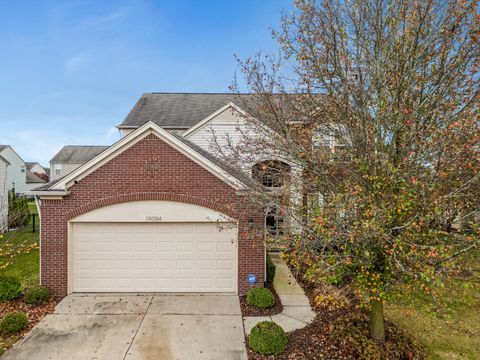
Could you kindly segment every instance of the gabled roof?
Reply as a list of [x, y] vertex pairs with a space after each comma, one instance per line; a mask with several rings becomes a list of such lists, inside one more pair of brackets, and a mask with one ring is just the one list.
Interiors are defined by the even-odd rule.
[[235, 104], [233, 102], [229, 101], [229, 102], [214, 112], [210, 114], [205, 118], [198, 122], [193, 126], [181, 134], [187, 138], [191, 135], [199, 130], [205, 126], [209, 124], [208, 123], [226, 110], [229, 109], [237, 111], [237, 112], [243, 116], [250, 116], [245, 111]]
[[35, 165], [38, 165], [43, 168], [38, 162], [25, 162], [25, 165], [27, 170], [31, 170]]
[[64, 196], [69, 194], [68, 189], [73, 183], [82, 179], [98, 168], [141, 140], [152, 133], [199, 165], [236, 189], [240, 190], [248, 188], [248, 179], [227, 166], [197, 146], [193, 144], [179, 135], [170, 133], [152, 122], [149, 122], [124, 137], [107, 149], [69, 174], [61, 178], [26, 193], [31, 195], [50, 196]]
[[26, 175], [26, 183], [46, 183], [46, 181], [42, 178], [29, 170], [27, 170]]
[[173, 133], [171, 134], [180, 141], [194, 150], [221, 168], [247, 185], [254, 185], [253, 179], [247, 177], [243, 174], [216, 157], [201, 147], [188, 140], [180, 134]]
[[9, 161], [4, 158], [4, 157], [0, 155], [0, 161], [3, 161], [5, 164], [10, 165], [11, 165]]
[[62, 148], [50, 161], [51, 163], [74, 164], [82, 164], [92, 159], [110, 147], [108, 146], [97, 146], [71, 145], [67, 145]]
[[254, 96], [250, 94], [214, 93], [144, 93], [121, 124], [116, 127], [121, 128], [136, 128], [143, 125], [148, 122], [151, 121], [162, 127], [168, 128], [187, 129], [193, 126], [228, 103], [240, 98], [248, 98]]

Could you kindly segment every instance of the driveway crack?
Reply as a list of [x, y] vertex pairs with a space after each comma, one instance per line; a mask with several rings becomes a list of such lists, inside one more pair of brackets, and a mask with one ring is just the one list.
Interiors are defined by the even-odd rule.
[[134, 335], [129, 345], [123, 358], [123, 360], [125, 360], [134, 341], [141, 327], [152, 302], [155, 295], [156, 294], [153, 294], [145, 311], [138, 327], [136, 330]]

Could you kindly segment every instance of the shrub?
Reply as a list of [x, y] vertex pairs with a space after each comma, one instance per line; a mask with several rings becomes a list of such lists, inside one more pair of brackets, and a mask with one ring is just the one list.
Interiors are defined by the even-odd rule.
[[9, 200], [8, 209], [8, 224], [9, 228], [15, 228], [27, 225], [30, 220], [30, 213], [27, 199], [24, 197], [20, 197], [13, 193], [10, 192], [8, 202]]
[[247, 303], [250, 305], [260, 309], [266, 309], [272, 307], [275, 303], [275, 298], [273, 294], [269, 289], [265, 288], [254, 288], [249, 290], [247, 294]]
[[257, 353], [264, 355], [277, 355], [283, 352], [286, 348], [288, 339], [286, 334], [282, 328], [274, 322], [266, 321], [258, 323], [252, 330], [248, 339], [250, 348]]
[[50, 292], [48, 288], [43, 286], [37, 285], [28, 289], [26, 292], [25, 297], [24, 299], [26, 304], [40, 305], [45, 303], [49, 301], [50, 296]]
[[268, 254], [267, 253], [266, 261], [267, 279], [266, 279], [268, 283], [273, 283], [276, 271], [276, 267], [273, 262], [270, 255]]
[[19, 331], [23, 329], [27, 326], [28, 322], [27, 315], [22, 312], [10, 312], [4, 317], [0, 323], [0, 332], [3, 334], [11, 334]]
[[7, 301], [15, 299], [21, 296], [21, 283], [17, 278], [9, 276], [0, 276], [0, 301]]

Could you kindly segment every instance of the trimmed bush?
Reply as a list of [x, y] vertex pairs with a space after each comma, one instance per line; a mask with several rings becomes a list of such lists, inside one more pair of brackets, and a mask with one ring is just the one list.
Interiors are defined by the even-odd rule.
[[26, 314], [22, 312], [10, 312], [4, 317], [0, 323], [0, 332], [3, 334], [10, 334], [15, 333], [25, 328], [28, 323], [28, 319]]
[[16, 299], [16, 298], [20, 297], [21, 293], [22, 293], [21, 288], [21, 284], [19, 280], [15, 277], [7, 276], [0, 275], [0, 302], [2, 302]]
[[250, 348], [257, 353], [263, 355], [276, 355], [281, 354], [285, 350], [288, 341], [286, 333], [280, 326], [273, 322], [269, 321], [259, 322], [252, 330], [248, 339]]
[[39, 305], [46, 303], [49, 299], [50, 297], [50, 292], [48, 288], [43, 286], [37, 285], [28, 289], [26, 292], [24, 300], [26, 304]]
[[275, 298], [273, 294], [269, 289], [265, 288], [254, 288], [249, 290], [247, 294], [247, 298], [246, 299], [248, 304], [257, 308], [262, 309], [266, 309], [272, 307], [275, 303]]
[[266, 261], [267, 279], [266, 279], [268, 283], [273, 283], [275, 276], [276, 271], [276, 267], [273, 262], [270, 255], [267, 253]]

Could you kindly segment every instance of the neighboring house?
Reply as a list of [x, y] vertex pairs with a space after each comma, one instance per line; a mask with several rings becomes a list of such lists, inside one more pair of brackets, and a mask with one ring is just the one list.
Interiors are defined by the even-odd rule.
[[45, 168], [42, 167], [39, 163], [35, 162], [25, 162], [26, 167], [28, 171], [32, 171], [31, 172], [40, 176], [44, 176], [43, 175], [47, 176], [47, 172]]
[[7, 179], [6, 181], [7, 191], [12, 192], [19, 194], [23, 194], [27, 191], [39, 185], [31, 185], [27, 184], [27, 169], [26, 164], [23, 159], [19, 156], [11, 146], [7, 145], [0, 145], [0, 155], [6, 159], [10, 164], [7, 170]]
[[108, 148], [108, 146], [89, 146], [69, 145], [63, 147], [50, 161], [50, 180], [56, 180], [67, 175], [77, 168], [98, 155]]
[[47, 179], [46, 175], [42, 176], [39, 175], [29, 170], [27, 170], [25, 175], [26, 177], [26, 182], [25, 187], [27, 190], [25, 191], [29, 191], [34, 189], [48, 182]]
[[0, 156], [0, 233], [6, 231], [8, 223], [8, 198], [7, 181], [6, 183], [7, 177], [7, 168], [10, 164], [4, 157]]

